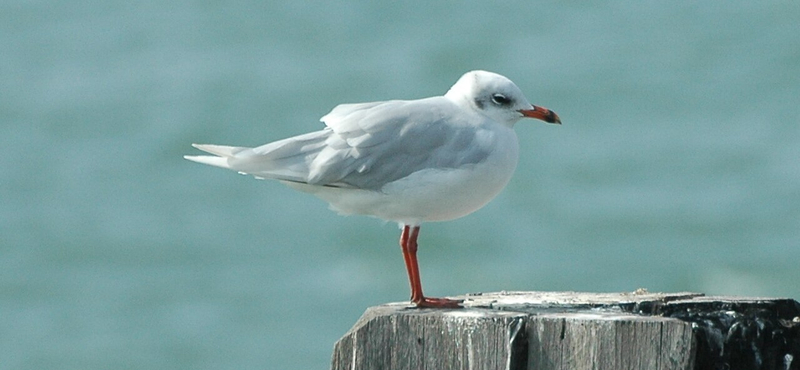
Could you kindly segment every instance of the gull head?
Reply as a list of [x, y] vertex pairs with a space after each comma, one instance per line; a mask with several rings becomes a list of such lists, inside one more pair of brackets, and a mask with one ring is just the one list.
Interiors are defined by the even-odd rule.
[[491, 72], [476, 70], [464, 74], [450, 89], [444, 96], [459, 105], [464, 106], [486, 116], [491, 119], [510, 127], [522, 118], [535, 118], [550, 123], [561, 124], [560, 118], [553, 112], [546, 108], [533, 105], [529, 102], [520, 89], [509, 79], [501, 75]]

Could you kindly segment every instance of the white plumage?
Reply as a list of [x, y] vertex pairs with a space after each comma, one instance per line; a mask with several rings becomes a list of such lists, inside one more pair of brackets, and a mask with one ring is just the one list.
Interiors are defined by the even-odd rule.
[[[200, 144], [193, 146], [214, 156], [185, 156], [188, 160], [228, 169], [262, 178], [279, 180], [291, 187], [314, 195], [328, 202], [333, 209], [343, 214], [363, 214], [398, 223], [402, 226], [417, 228], [423, 222], [452, 220], [469, 214], [482, 207], [497, 195], [509, 181], [517, 165], [519, 148], [513, 125], [523, 117], [537, 118], [553, 123], [560, 123], [559, 117], [547, 109], [531, 105], [516, 85], [504, 76], [484, 71], [474, 71], [464, 74], [445, 95], [417, 100], [401, 100], [339, 105], [321, 119], [327, 127], [321, 130], [273, 142], [255, 148]], [[421, 305], [448, 306], [447, 300], [424, 301], [420, 285], [415, 302]], [[409, 266], [409, 274], [414, 291], [413, 272]], [[412, 240], [416, 246], [416, 232]]]

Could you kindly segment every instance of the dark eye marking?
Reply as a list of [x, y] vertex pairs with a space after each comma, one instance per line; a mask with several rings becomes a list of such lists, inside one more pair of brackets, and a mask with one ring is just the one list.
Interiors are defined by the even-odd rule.
[[506, 105], [510, 105], [512, 101], [508, 98], [505, 96], [501, 94], [495, 94], [493, 95], [492, 95], [491, 99], [494, 104], [503, 106]]

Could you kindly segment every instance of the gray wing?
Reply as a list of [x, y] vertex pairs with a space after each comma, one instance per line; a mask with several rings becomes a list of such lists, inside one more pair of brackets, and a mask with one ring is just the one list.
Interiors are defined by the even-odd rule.
[[465, 122], [467, 118], [444, 97], [409, 101], [394, 101], [338, 106], [322, 119], [334, 133], [327, 138], [325, 145], [309, 165], [309, 184], [340, 185], [364, 189], [379, 190], [386, 184], [425, 169], [450, 169], [480, 162], [489, 154], [489, 148], [482, 136], [491, 134]]
[[328, 126], [323, 130], [285, 139], [254, 148], [196, 145], [200, 149], [219, 156], [194, 156], [187, 159], [230, 169], [260, 177], [318, 185], [365, 189], [378, 191], [386, 184], [425, 169], [451, 169], [483, 161], [489, 153], [490, 132], [469, 124], [467, 117], [443, 97], [409, 101], [394, 101], [339, 105], [321, 120]]

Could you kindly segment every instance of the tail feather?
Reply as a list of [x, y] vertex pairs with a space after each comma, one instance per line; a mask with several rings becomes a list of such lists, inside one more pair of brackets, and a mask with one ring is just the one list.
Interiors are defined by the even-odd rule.
[[190, 155], [184, 156], [185, 159], [199, 163], [218, 167], [233, 170], [243, 174], [249, 174], [258, 178], [273, 179], [297, 183], [306, 183], [308, 178], [310, 159], [323, 148], [330, 131], [324, 130], [278, 141], [255, 148], [241, 147], [207, 144], [192, 144], [192, 146], [200, 150], [214, 155]]
[[233, 157], [238, 153], [244, 150], [251, 149], [246, 147], [239, 147], [219, 145], [207, 144], [192, 144], [192, 146], [198, 149], [206, 152], [212, 154], [222, 157], [228, 158]]
[[195, 162], [214, 166], [228, 169], [232, 169], [229, 164], [227, 158], [223, 157], [211, 156], [195, 156], [185, 155], [184, 158], [191, 161]]
[[[213, 154], [216, 156], [202, 155], [189, 155], [183, 156], [186, 160], [236, 171], [242, 174], [249, 174], [261, 179], [273, 179], [296, 182], [305, 182], [306, 178], [302, 171], [308, 171], [301, 168], [299, 173], [295, 171], [295, 166], [290, 166], [286, 161], [291, 161], [291, 158], [283, 158], [276, 161], [272, 159], [267, 155], [270, 153], [260, 154], [254, 153], [252, 148], [207, 144], [192, 144], [192, 146], [207, 153]], [[286, 169], [283, 165], [287, 165]]]

